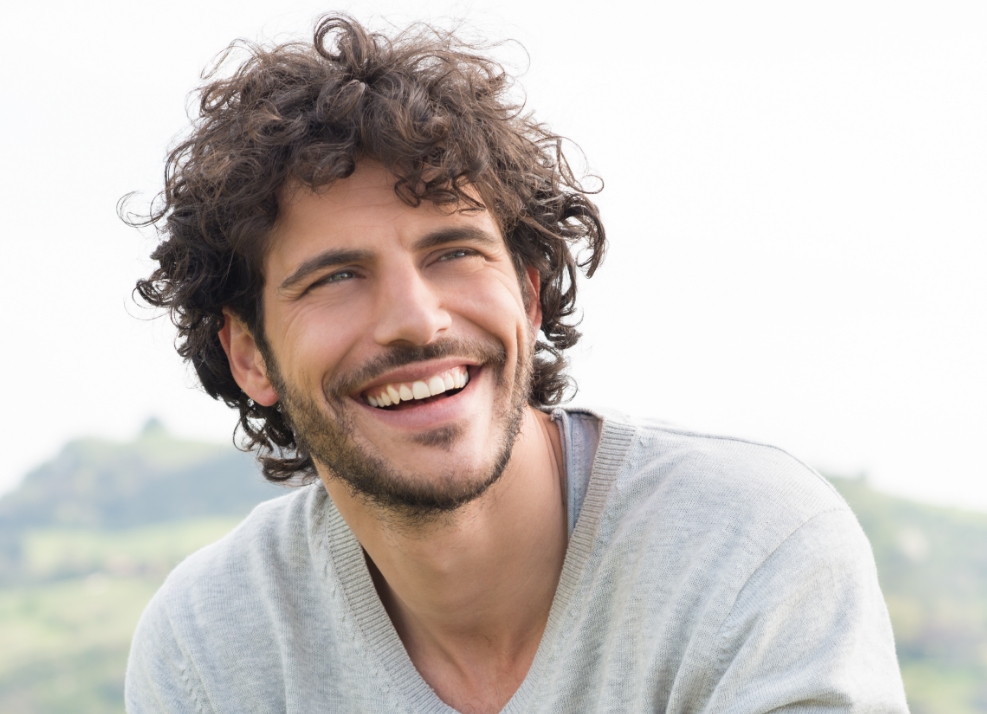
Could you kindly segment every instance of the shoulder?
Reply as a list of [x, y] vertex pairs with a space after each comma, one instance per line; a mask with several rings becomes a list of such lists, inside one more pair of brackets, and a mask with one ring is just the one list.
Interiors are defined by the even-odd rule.
[[848, 701], [861, 703], [860, 711], [904, 711], [891, 631], [869, 546], [851, 510], [825, 479], [796, 458], [776, 447], [602, 411], [583, 412], [600, 420], [601, 435], [585, 504], [570, 544], [574, 567], [569, 591], [580, 595], [567, 645], [570, 650], [594, 652], [615, 642], [612, 657], [641, 677], [676, 681], [671, 697], [651, 708], [673, 709], [684, 701], [704, 711], [777, 711], [791, 704], [814, 702], [844, 711]]
[[260, 504], [234, 529], [223, 538], [191, 555], [172, 572], [161, 589], [166, 597], [172, 597], [179, 593], [197, 593], [203, 596], [213, 589], [226, 590], [231, 583], [259, 577], [270, 577], [310, 555], [310, 535], [324, 516], [325, 491], [317, 483]]
[[318, 532], [324, 513], [325, 490], [315, 484], [260, 504], [234, 529], [223, 538], [191, 555], [175, 568], [149, 604], [143, 618], [170, 626], [177, 636], [203, 630], [213, 630], [225, 623], [232, 625], [245, 613], [255, 614], [266, 600], [279, 597], [277, 590], [284, 588], [305, 589], [304, 575], [312, 572], [312, 567], [303, 567], [312, 557], [312, 535]]
[[745, 580], [783, 543], [813, 519], [829, 513], [835, 516], [821, 519], [829, 528], [816, 536], [840, 541], [849, 537], [865, 557], [870, 557], [869, 548], [852, 512], [833, 486], [810, 467], [780, 448], [749, 440], [701, 432], [653, 420], [632, 418], [611, 412], [593, 411], [602, 421], [602, 433], [593, 475], [597, 488], [606, 488], [606, 505], [600, 525], [615, 538], [627, 533], [637, 547], [676, 545], [677, 549], [716, 561]]
[[783, 512], [795, 521], [803, 521], [821, 512], [832, 510], [849, 510], [844, 500], [827, 480], [806, 464], [781, 448], [752, 440], [692, 430], [656, 420], [634, 418], [603, 412], [603, 432], [601, 447], [610, 439], [623, 442], [622, 460], [615, 472], [617, 489], [654, 489], [664, 499], [672, 499], [683, 504], [693, 502], [712, 518], [742, 513], [748, 516], [763, 512]]
[[[891, 632], [869, 545], [850, 508], [824, 478], [793, 456], [773, 446], [600, 411], [582, 411], [599, 419], [601, 434], [586, 498], [570, 543], [573, 573], [569, 592], [578, 593], [585, 628], [574, 627], [568, 646], [579, 649], [583, 637], [600, 648], [617, 641], [613, 656], [634, 652], [622, 665], [647, 677], [675, 679], [676, 702], [686, 701], [705, 711], [777, 711], [786, 703], [817, 701], [844, 711], [848, 695], [856, 702], [893, 702], [860, 711], [902, 711]], [[885, 684], [878, 688], [867, 685], [870, 677]], [[857, 682], [854, 672], [870, 673]]]
[[234, 701], [239, 696], [237, 687], [256, 678], [256, 671], [263, 671], [271, 686], [255, 710], [277, 710], [281, 659], [285, 650], [282, 633], [290, 629], [290, 614], [301, 610], [318, 624], [322, 585], [313, 566], [313, 541], [317, 541], [325, 511], [325, 491], [317, 484], [258, 505], [242, 523], [223, 538], [193, 554], [176, 567], [145, 609], [133, 637], [126, 681], [128, 711], [158, 710], [146, 702], [161, 700], [191, 702], [213, 698]]

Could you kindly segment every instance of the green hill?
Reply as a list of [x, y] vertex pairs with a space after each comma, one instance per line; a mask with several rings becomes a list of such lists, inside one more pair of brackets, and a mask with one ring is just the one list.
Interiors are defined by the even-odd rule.
[[869, 538], [874, 551], [882, 587], [894, 627], [898, 653], [913, 714], [962, 714], [987, 711], [987, 514], [926, 505], [873, 491], [863, 480], [833, 478], [833, 482], [851, 505]]
[[[0, 498], [0, 584], [18, 580], [36, 566], [24, 555], [37, 530], [105, 531], [108, 539], [122, 539], [118, 531], [159, 523], [218, 516], [243, 517], [256, 503], [286, 492], [261, 478], [253, 457], [227, 446], [177, 439], [168, 434], [157, 420], [151, 420], [133, 442], [120, 444], [91, 438], [69, 442], [55, 458], [30, 472], [16, 490]], [[69, 558], [63, 571], [45, 570], [61, 576], [84, 573], [78, 568], [69, 567]]]
[[122, 444], [93, 439], [78, 440], [68, 443], [55, 458], [29, 473], [16, 491], [0, 498], [0, 532], [18, 531], [28, 527], [55, 526], [115, 529], [209, 515], [242, 515], [258, 502], [285, 492], [268, 483], [260, 476], [252, 456], [226, 446], [177, 439], [168, 434], [158, 421], [151, 419], [133, 442]]
[[0, 712], [4, 714], [123, 714], [123, 682], [130, 639], [142, 611], [167, 574], [186, 555], [219, 538], [237, 524], [237, 517], [198, 519], [111, 531], [92, 529], [42, 529], [30, 531], [24, 540], [23, 565], [16, 580], [0, 587]]
[[55, 458], [29, 473], [17, 490], [0, 498], [0, 671], [0, 712], [7, 714], [87, 714], [123, 712], [123, 678], [130, 639], [140, 613], [169, 571], [190, 553], [226, 534], [256, 503], [286, 492], [263, 480], [252, 457], [227, 446], [175, 439], [153, 419], [133, 442], [123, 444], [91, 439], [71, 441]]
[[[142, 609], [171, 568], [196, 549], [223, 536], [258, 502], [285, 492], [262, 481], [253, 459], [228, 447], [174, 439], [153, 421], [134, 442], [119, 444], [95, 440], [72, 441], [54, 460], [29, 473], [18, 490], [0, 498], [0, 693], [0, 712], [7, 714], [78, 714], [123, 712], [123, 677], [130, 638]], [[912, 714], [987, 714], [987, 515], [924, 505], [873, 491], [864, 480], [831, 478], [857, 514], [872, 543], [897, 642]]]

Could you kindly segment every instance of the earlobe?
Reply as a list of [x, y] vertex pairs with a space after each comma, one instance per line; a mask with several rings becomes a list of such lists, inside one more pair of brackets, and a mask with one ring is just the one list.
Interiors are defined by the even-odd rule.
[[227, 309], [223, 309], [224, 323], [218, 334], [219, 338], [227, 357], [232, 375], [244, 393], [255, 402], [263, 406], [273, 406], [278, 400], [278, 396], [267, 376], [267, 368], [262, 354], [250, 330], [244, 322]]

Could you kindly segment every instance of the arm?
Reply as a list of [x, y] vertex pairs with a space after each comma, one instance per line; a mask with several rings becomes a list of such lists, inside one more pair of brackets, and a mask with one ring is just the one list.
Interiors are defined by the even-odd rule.
[[710, 695], [701, 711], [707, 714], [801, 713], [908, 714], [888, 613], [880, 590], [870, 545], [852, 513], [847, 508], [820, 513], [797, 530], [764, 560], [740, 592], [719, 633], [717, 660], [708, 680]]
[[125, 683], [125, 700], [127, 714], [212, 714], [213, 710], [204, 696], [197, 672], [177, 642], [164, 600], [160, 593], [151, 602], [141, 617], [131, 645]]

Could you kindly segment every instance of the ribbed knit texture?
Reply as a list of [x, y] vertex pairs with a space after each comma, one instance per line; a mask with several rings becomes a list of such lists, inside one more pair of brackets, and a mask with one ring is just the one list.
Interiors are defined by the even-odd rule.
[[[851, 511], [827, 482], [792, 457], [773, 447], [617, 417], [603, 417], [599, 443], [581, 505], [571, 477], [590, 471], [578, 455], [591, 453], [596, 424], [586, 412], [575, 416], [566, 450], [571, 512], [578, 512], [547, 626], [529, 674], [504, 710], [505, 714], [607, 712], [728, 713], [805, 712], [906, 713], [889, 622], [870, 549]], [[229, 536], [190, 557], [174, 571], [144, 613], [134, 639], [127, 675], [126, 698], [129, 713], [182, 712], [229, 714], [359, 712], [451, 713], [413, 666], [376, 593], [360, 545], [318, 483], [260, 506]]]

